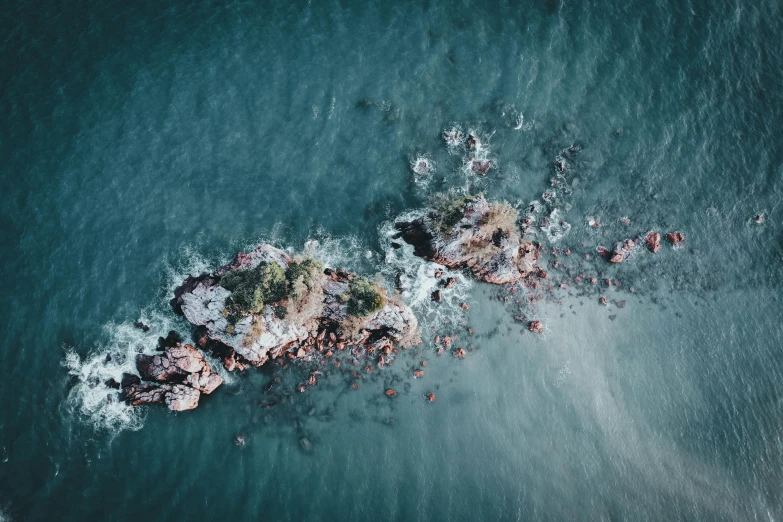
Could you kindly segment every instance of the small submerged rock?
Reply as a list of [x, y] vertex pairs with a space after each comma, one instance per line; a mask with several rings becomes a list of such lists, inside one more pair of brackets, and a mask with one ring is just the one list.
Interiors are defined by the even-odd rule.
[[528, 330], [534, 333], [540, 334], [544, 333], [544, 329], [543, 324], [541, 321], [537, 320], [532, 320], [528, 325]]

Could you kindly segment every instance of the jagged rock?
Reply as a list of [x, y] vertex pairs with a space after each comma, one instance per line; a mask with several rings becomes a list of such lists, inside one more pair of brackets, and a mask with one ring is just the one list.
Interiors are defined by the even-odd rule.
[[163, 351], [170, 347], [176, 346], [177, 344], [181, 343], [182, 339], [180, 335], [176, 332], [172, 330], [168, 333], [167, 337], [159, 337], [158, 342], [158, 350]]
[[197, 407], [200, 395], [199, 391], [188, 386], [180, 384], [160, 384], [149, 382], [138, 383], [122, 389], [121, 398], [129, 404], [134, 406], [138, 405], [165, 404], [171, 411], [184, 411], [193, 409]]
[[163, 355], [138, 355], [136, 362], [140, 375], [144, 380], [159, 382], [184, 384], [201, 392], [209, 394], [222, 384], [222, 378], [212, 372], [210, 366], [199, 351], [191, 345], [179, 344], [174, 347], [167, 348]]
[[442, 298], [443, 298], [441, 290], [435, 290], [431, 295], [431, 300], [436, 303], [438, 303], [442, 302]]
[[610, 260], [611, 263], [620, 263], [625, 260], [627, 254], [623, 247], [623, 243], [619, 242], [615, 244], [615, 247], [611, 255]]
[[121, 388], [125, 389], [124, 388], [141, 383], [140, 377], [136, 375], [128, 373], [123, 373], [121, 379]]
[[143, 354], [137, 355], [136, 364], [141, 377], [130, 374], [123, 374], [121, 385], [121, 398], [131, 405], [164, 404], [173, 411], [185, 411], [197, 407], [201, 393], [209, 394], [222, 384], [223, 378], [213, 373], [210, 366], [199, 351], [191, 345], [178, 344], [167, 348], [163, 354], [147, 355]]
[[540, 334], [544, 332], [543, 322], [536, 320], [529, 322], [528, 328], [531, 332]]
[[647, 247], [651, 252], [656, 253], [660, 250], [661, 238], [660, 233], [656, 232], [649, 232], [645, 238], [645, 242]]
[[535, 270], [535, 264], [540, 254], [537, 248], [529, 241], [521, 237], [515, 222], [517, 217], [516, 211], [507, 205], [488, 202], [482, 195], [456, 199], [461, 202], [461, 207], [456, 208], [457, 215], [453, 214], [455, 208], [450, 208], [449, 218], [455, 221], [444, 227], [440, 209], [431, 210], [427, 216], [408, 222], [396, 222], [395, 226], [404, 240], [413, 246], [415, 255], [445, 266], [458, 269], [469, 268], [477, 279], [496, 284], [506, 284], [520, 280]]
[[139, 329], [146, 333], [147, 332], [149, 331], [150, 327], [146, 325], [141, 321], [136, 321], [135, 323], [134, 321], [134, 326]]

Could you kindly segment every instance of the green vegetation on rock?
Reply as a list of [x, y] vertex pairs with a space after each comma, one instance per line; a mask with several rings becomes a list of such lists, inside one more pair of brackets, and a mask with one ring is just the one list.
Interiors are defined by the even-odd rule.
[[349, 295], [347, 311], [349, 315], [364, 317], [380, 310], [385, 305], [386, 301], [381, 289], [378, 285], [363, 277], [356, 277], [350, 280], [348, 293]]
[[305, 291], [313, 290], [315, 284], [323, 272], [323, 264], [311, 258], [307, 258], [301, 261], [292, 261], [290, 264], [286, 273], [286, 278], [291, 285], [291, 297], [295, 300], [301, 299]]
[[474, 200], [474, 196], [468, 195], [456, 195], [452, 192], [437, 194], [433, 196], [432, 205], [433, 209], [430, 213], [431, 222], [435, 229], [445, 234], [451, 234], [455, 225], [462, 219], [466, 205]]
[[261, 263], [256, 269], [230, 271], [222, 277], [220, 284], [232, 293], [229, 299], [230, 306], [239, 313], [244, 314], [251, 312], [260, 312], [263, 308], [264, 304], [277, 302], [285, 297], [287, 283], [284, 270], [276, 263]]
[[286, 315], [287, 316], [288, 312], [287, 308], [284, 306], [279, 305], [274, 307], [274, 312], [276, 316], [280, 319], [285, 319]]

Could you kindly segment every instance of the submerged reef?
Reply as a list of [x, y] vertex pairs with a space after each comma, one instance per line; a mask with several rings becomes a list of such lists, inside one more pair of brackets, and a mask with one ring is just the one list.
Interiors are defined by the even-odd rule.
[[506, 202], [490, 202], [482, 195], [459, 195], [446, 193], [436, 196], [431, 209], [424, 217], [408, 222], [395, 222], [399, 238], [412, 245], [417, 256], [452, 269], [468, 269], [479, 280], [495, 284], [507, 284], [516, 282], [535, 272], [537, 261], [540, 255], [538, 248], [529, 240], [520, 235], [517, 211]]
[[[198, 345], [222, 360], [226, 371], [243, 370], [248, 366], [260, 367], [271, 359], [286, 357], [293, 359], [316, 356], [327, 358], [347, 348], [377, 353], [389, 359], [394, 357], [393, 345], [407, 346], [420, 343], [417, 319], [408, 307], [376, 282], [342, 270], [325, 269], [319, 261], [305, 256], [294, 256], [264, 243], [251, 252], [238, 254], [232, 263], [218, 268], [214, 273], [187, 278], [175, 291], [172, 307], [197, 328]], [[196, 407], [200, 393], [211, 393], [223, 380], [213, 373], [199, 351], [192, 346], [177, 343], [161, 356], [138, 355], [136, 365], [142, 379], [123, 379], [122, 398], [129, 404], [165, 403], [171, 410], [186, 410]]]

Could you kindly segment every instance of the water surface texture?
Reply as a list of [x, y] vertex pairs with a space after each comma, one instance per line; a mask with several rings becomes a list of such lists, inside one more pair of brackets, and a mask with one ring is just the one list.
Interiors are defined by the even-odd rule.
[[[0, 22], [0, 229], [0, 336], [0, 520], [781, 520], [783, 476], [783, 292], [783, 7], [779, 1], [465, 2], [316, 1], [64, 2], [19, 0], [5, 4]], [[547, 329], [540, 337], [524, 331], [488, 284], [462, 282], [459, 290], [470, 312], [416, 301], [426, 343], [402, 355], [394, 370], [369, 376], [355, 392], [337, 375], [271, 409], [261, 406], [271, 371], [234, 375], [194, 411], [174, 415], [163, 408], [133, 409], [108, 401], [100, 380], [123, 365], [104, 366], [106, 354], [148, 352], [170, 328], [189, 336], [190, 327], [167, 306], [174, 286], [186, 275], [213, 267], [260, 240], [296, 250], [313, 237], [330, 264], [393, 279], [395, 267], [418, 267], [408, 251], [389, 250], [389, 219], [424, 207], [428, 193], [458, 186], [526, 205], [550, 189], [554, 157], [575, 142], [584, 148], [568, 165], [569, 188], [554, 205], [572, 229], [553, 246], [573, 248], [574, 258], [647, 230], [682, 230], [687, 238], [682, 248], [637, 256], [617, 267], [593, 258], [583, 269], [622, 282], [600, 290], [610, 304], [598, 305], [599, 290], [569, 288], [537, 310]], [[447, 151], [440, 133], [452, 125], [481, 132], [497, 165], [484, 179], [462, 171], [462, 155]], [[433, 333], [472, 326], [475, 349], [463, 360], [434, 354]], [[409, 165], [421, 153], [431, 159], [434, 171], [421, 179]], [[429, 362], [424, 379], [403, 378], [423, 359]], [[132, 326], [140, 317], [152, 327], [146, 335]], [[382, 394], [392, 384], [400, 393], [393, 401]], [[433, 405], [422, 398], [429, 390], [438, 393]]]

